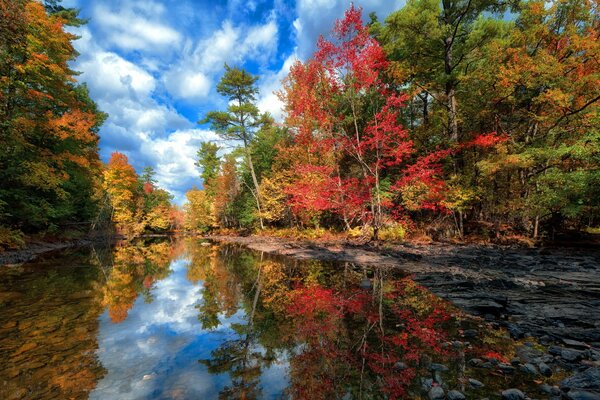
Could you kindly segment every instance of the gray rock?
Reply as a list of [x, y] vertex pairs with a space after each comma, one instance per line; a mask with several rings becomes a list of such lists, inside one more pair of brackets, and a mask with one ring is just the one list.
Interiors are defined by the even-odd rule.
[[394, 369], [398, 371], [400, 371], [404, 370], [408, 368], [407, 364], [406, 364], [403, 362], [396, 362], [394, 365]]
[[532, 364], [531, 363], [527, 363], [523, 365], [520, 368], [521, 371], [529, 375], [538, 375], [538, 371], [536, 367]]
[[511, 364], [500, 363], [498, 366], [498, 367], [502, 372], [506, 374], [510, 374], [514, 373], [516, 369], [515, 366], [509, 365]]
[[522, 391], [512, 388], [514, 389], [509, 389], [502, 392], [502, 399], [505, 400], [523, 400], [525, 399], [525, 395]]
[[600, 400], [600, 395], [591, 392], [581, 391], [569, 391], [567, 394], [567, 398], [571, 400]]
[[459, 391], [455, 390], [452, 390], [448, 392], [447, 397], [448, 400], [465, 400], [466, 398], [464, 394]]
[[589, 390], [600, 391], [600, 367], [591, 368], [567, 378], [560, 382], [560, 386], [561, 390], [569, 391], [570, 390]]
[[562, 340], [565, 345], [571, 348], [579, 349], [584, 350], [588, 349], [591, 346], [589, 346], [585, 343], [579, 341], [563, 338]]
[[421, 378], [421, 381], [422, 387], [424, 391], [428, 391], [432, 388], [434, 380], [431, 378]]
[[436, 363], [432, 363], [429, 368], [430, 371], [436, 371], [445, 372], [449, 370], [450, 369], [446, 366], [442, 364]]
[[471, 387], [476, 388], [480, 388], [484, 386], [484, 384], [478, 380], [471, 378], [468, 379], [468, 380]]
[[546, 364], [547, 363], [542, 362], [538, 364], [538, 366], [539, 370], [543, 376], [550, 377], [553, 373], [552, 369]]
[[580, 351], [568, 349], [562, 349], [560, 356], [562, 358], [567, 361], [574, 362], [582, 359], [584, 354]]
[[482, 367], [484, 363], [483, 360], [476, 358], [474, 358], [469, 360], [469, 365], [474, 366], [472, 367], [477, 367], [481, 368]]
[[436, 387], [431, 388], [428, 394], [429, 399], [432, 400], [437, 400], [444, 399], [445, 397], [445, 393], [442, 387], [438, 386], [434, 386]]

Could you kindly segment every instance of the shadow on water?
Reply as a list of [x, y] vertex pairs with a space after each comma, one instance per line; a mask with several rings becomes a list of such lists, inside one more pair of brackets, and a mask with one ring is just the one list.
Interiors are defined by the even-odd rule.
[[536, 396], [539, 383], [549, 378], [533, 377], [508, 364], [520, 344], [511, 340], [504, 330], [493, 329], [480, 320], [465, 315], [428, 291], [395, 268], [363, 268], [349, 263], [304, 262], [269, 256], [231, 245], [217, 245], [191, 240], [124, 243], [111, 248], [72, 251], [0, 271], [0, 399], [87, 399], [296, 398], [300, 399], [369, 398], [427, 398], [433, 387], [459, 391], [471, 398], [499, 398], [500, 391], [512, 386]]

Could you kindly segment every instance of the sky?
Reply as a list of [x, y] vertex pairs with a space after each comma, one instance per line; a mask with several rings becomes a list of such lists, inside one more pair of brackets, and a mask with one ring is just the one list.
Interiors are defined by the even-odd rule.
[[[63, 6], [79, 8], [81, 18], [90, 20], [85, 26], [69, 29], [80, 37], [74, 44], [80, 55], [73, 63], [74, 70], [79, 71], [78, 81], [88, 84], [91, 96], [109, 117], [100, 131], [100, 154], [103, 161], [107, 162], [113, 151], [125, 153], [139, 174], [147, 165], [154, 168], [159, 186], [169, 191], [180, 206], [185, 200], [185, 192], [194, 186], [201, 187], [200, 170], [195, 166], [196, 154], [201, 142], [219, 139], [209, 126], [198, 124], [207, 111], [224, 109], [228, 104], [216, 91], [216, 85], [223, 73], [225, 63], [243, 68], [260, 77], [257, 83], [260, 90], [258, 105], [262, 111], [268, 111], [278, 119], [282, 118], [281, 105], [275, 94], [293, 62], [310, 58], [320, 34], [328, 34], [333, 24], [351, 4], [347, 1], [327, 0], [177, 0], [63, 0]], [[373, 11], [382, 19], [403, 4], [405, 0], [358, 0], [353, 3], [363, 8], [364, 20]]]

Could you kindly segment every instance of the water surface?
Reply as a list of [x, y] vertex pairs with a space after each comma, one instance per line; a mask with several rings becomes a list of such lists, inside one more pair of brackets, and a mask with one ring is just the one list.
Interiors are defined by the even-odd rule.
[[[537, 384], [519, 373], [500, 375], [493, 369], [473, 368], [467, 360], [478, 358], [493, 365], [512, 359], [516, 344], [504, 333], [466, 315], [413, 282], [399, 270], [301, 261], [271, 257], [230, 245], [217, 245], [190, 239], [137, 243], [65, 252], [28, 264], [3, 268], [0, 273], [0, 399], [246, 399], [425, 398], [431, 385], [459, 390], [474, 398], [498, 398], [500, 390], [515, 386], [532, 393]], [[469, 377], [481, 381], [485, 387], [475, 388], [469, 384]]]

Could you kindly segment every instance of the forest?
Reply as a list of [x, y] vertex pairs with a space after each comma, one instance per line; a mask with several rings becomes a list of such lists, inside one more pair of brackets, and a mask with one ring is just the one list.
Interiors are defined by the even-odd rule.
[[21, 247], [27, 235], [73, 235], [93, 229], [110, 230], [130, 238], [146, 233], [182, 231], [205, 234], [262, 232], [266, 234], [320, 236], [331, 233], [369, 240], [399, 240], [418, 235], [441, 239], [496, 241], [518, 236], [531, 242], [597, 234], [600, 228], [600, 15], [597, 2], [585, 0], [541, 1], [463, 1], [411, 0], [383, 20], [352, 5], [319, 40], [311, 58], [295, 61], [277, 94], [285, 109], [282, 122], [258, 109], [258, 77], [238, 66], [226, 64], [216, 90], [229, 104], [226, 109], [207, 112], [198, 122], [216, 132], [221, 140], [202, 143], [197, 155], [198, 185], [189, 191], [183, 208], [174, 205], [171, 193], [159, 187], [150, 166], [139, 176], [124, 153], [115, 152], [106, 164], [99, 159], [99, 130], [107, 116], [97, 106], [69, 64], [78, 56], [68, 27], [87, 23], [74, 11], [52, 1], [0, 0], [0, 249]]

